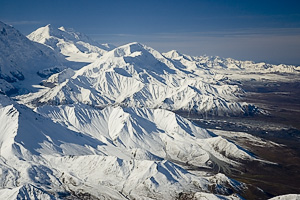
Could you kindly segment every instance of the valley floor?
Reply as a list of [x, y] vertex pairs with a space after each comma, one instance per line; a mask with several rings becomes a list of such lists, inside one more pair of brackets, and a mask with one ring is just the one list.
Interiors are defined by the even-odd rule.
[[[299, 174], [300, 165], [300, 82], [295, 82], [291, 83], [285, 82], [242, 82], [243, 90], [247, 91], [247, 95], [243, 97], [243, 101], [255, 104], [269, 113], [269, 116], [250, 116], [241, 118], [229, 117], [224, 118], [218, 117], [204, 119], [180, 113], [202, 127], [210, 130], [216, 134], [232, 141], [243, 148], [249, 150], [259, 158], [270, 162], [252, 162], [244, 163], [244, 166], [237, 170], [232, 171], [227, 175], [237, 180], [248, 184], [254, 186], [253, 188], [249, 187], [249, 191], [245, 192], [242, 196], [247, 199], [264, 199], [279, 195], [294, 193], [300, 194], [300, 172]], [[261, 188], [265, 193], [262, 195], [255, 187]]]

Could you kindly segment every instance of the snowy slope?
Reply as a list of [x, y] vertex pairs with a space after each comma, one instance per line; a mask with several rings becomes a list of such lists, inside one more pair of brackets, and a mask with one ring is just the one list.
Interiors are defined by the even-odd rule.
[[[85, 193], [93, 197], [103, 197], [116, 199], [135, 198], [141, 198], [168, 199], [177, 197], [180, 192], [187, 191], [191, 193], [201, 192], [231, 195], [233, 191], [237, 192], [244, 189], [245, 185], [228, 178], [222, 174], [217, 174], [213, 176], [201, 176], [192, 174], [172, 162], [174, 160], [212, 169], [215, 164], [225, 168], [229, 162], [232, 165], [239, 163], [230, 159], [255, 159], [247, 153], [233, 144], [198, 127], [169, 111], [133, 108], [110, 107], [102, 110], [94, 109], [85, 105], [63, 106], [54, 107], [47, 106], [36, 109], [41, 115], [22, 105], [18, 104], [0, 94], [0, 163], [1, 173], [0, 198], [13, 199], [26, 196], [42, 199], [49, 199], [67, 196], [79, 196]], [[211, 188], [219, 188], [215, 191], [211, 191]], [[216, 140], [219, 147], [216, 148]]]
[[300, 200], [300, 194], [286, 194], [288, 195], [283, 195], [274, 197], [268, 200]]
[[13, 188], [10, 188], [0, 189], [0, 199], [12, 200], [19, 199], [32, 199], [32, 200], [36, 199], [51, 200], [56, 199], [55, 196], [54, 196], [43, 190], [33, 185], [29, 184], [26, 184], [24, 185]]
[[[0, 93], [10, 93], [14, 92], [18, 89], [22, 88], [28, 90], [32, 89], [31, 85], [34, 83], [37, 84], [41, 81], [43, 75], [43, 70], [47, 69], [49, 74], [60, 71], [61, 68], [63, 68], [62, 64], [64, 61], [64, 59], [58, 55], [52, 50], [40, 44], [31, 41], [24, 36], [18, 31], [12, 27], [1, 22], [0, 23]], [[39, 72], [40, 76], [37, 76]]]
[[72, 29], [67, 29], [63, 27], [57, 28], [53, 27], [53, 26], [49, 24], [46, 26], [38, 29], [28, 35], [28, 38], [33, 41], [43, 44], [52, 48], [67, 57], [65, 58], [70, 61], [91, 63], [104, 54], [109, 50], [115, 48], [113, 45], [105, 44], [102, 45], [93, 40], [82, 33], [76, 32]]
[[[76, 72], [72, 77], [68, 76], [60, 81], [56, 76], [46, 82], [56, 86], [44, 92], [30, 95], [31, 102], [36, 105], [45, 104], [70, 104], [78, 102], [96, 106], [104, 107], [109, 105], [133, 106], [155, 108], [162, 108], [170, 110], [180, 110], [194, 112], [205, 115], [236, 115], [248, 113], [248, 104], [244, 103], [239, 103], [239, 96], [244, 92], [236, 85], [230, 85], [220, 80], [208, 70], [198, 69], [183, 69], [182, 66], [167, 59], [158, 52], [151, 48], [138, 43], [131, 43], [112, 50], [93, 63], [84, 67]], [[22, 97], [25, 102], [26, 98]]]
[[197, 127], [187, 120], [172, 112], [160, 109], [132, 108], [108, 107], [102, 110], [92, 108], [82, 104], [77, 105], [65, 106], [44, 106], [36, 109], [37, 112], [50, 118], [54, 121], [58, 122], [67, 128], [71, 130], [83, 133], [110, 145], [117, 147], [123, 152], [136, 159], [154, 159], [156, 160], [169, 159], [200, 166], [205, 166], [208, 161], [211, 157], [210, 154], [224, 162], [234, 163], [219, 153], [222, 153], [229, 157], [239, 159], [239, 158], [252, 159], [252, 157], [229, 142], [220, 137], [216, 137], [204, 129]]

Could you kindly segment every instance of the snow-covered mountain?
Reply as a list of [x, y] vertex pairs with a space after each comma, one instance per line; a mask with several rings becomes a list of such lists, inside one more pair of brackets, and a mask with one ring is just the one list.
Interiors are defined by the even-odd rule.
[[253, 106], [239, 101], [239, 96], [244, 93], [235, 82], [235, 78], [232, 71], [236, 71], [235, 75], [244, 72], [249, 79], [249, 74], [278, 72], [293, 73], [299, 73], [295, 66], [283, 65], [270, 65], [263, 63], [255, 63], [248, 61], [241, 61], [204, 56], [200, 57], [193, 57], [174, 51], [162, 54], [151, 48], [138, 43], [131, 43], [114, 49], [108, 52], [109, 48], [100, 45], [83, 34], [61, 27], [57, 29], [48, 25], [38, 29], [28, 36], [31, 40], [39, 42], [54, 49], [61, 54], [76, 62], [94, 62], [76, 71], [69, 69], [53, 75], [47, 80], [43, 80], [43, 85], [51, 88], [24, 98], [22, 96], [23, 101], [32, 105], [51, 104], [57, 105], [74, 103], [78, 102], [101, 107], [108, 105], [135, 106], [141, 107], [160, 108], [190, 112], [194, 112], [203, 115], [216, 115], [220, 116], [248, 114], [254, 112], [260, 112]]
[[32, 94], [26, 97], [22, 97], [23, 101], [31, 102], [33, 105], [50, 104], [54, 105], [78, 103], [78, 102], [95, 106], [104, 107], [108, 105], [133, 106], [155, 108], [162, 108], [170, 110], [180, 110], [194, 112], [205, 115], [235, 115], [244, 114], [249, 112], [249, 105], [245, 103], [239, 103], [239, 96], [244, 92], [236, 85], [230, 85], [220, 80], [218, 76], [210, 71], [199, 68], [187, 69], [168, 59], [155, 50], [142, 44], [136, 43], [132, 43], [119, 47], [107, 53], [93, 63], [82, 68], [76, 72], [66, 71], [51, 77], [46, 82], [54, 87], [36, 94]]
[[[240, 199], [240, 194], [247, 189], [247, 185], [234, 180], [225, 175], [251, 161], [262, 162], [248, 151], [221, 136], [222, 130], [211, 132], [196, 125], [171, 111], [184, 111], [204, 115], [228, 116], [261, 112], [254, 106], [240, 101], [240, 96], [244, 94], [237, 81], [242, 75], [257, 74], [268, 74], [276, 72], [298, 74], [299, 67], [284, 65], [273, 65], [205, 56], [193, 57], [174, 51], [162, 54], [151, 48], [139, 43], [130, 43], [116, 48], [108, 45], [101, 45], [82, 34], [62, 27], [57, 29], [48, 25], [33, 32], [27, 38], [10, 26], [0, 23], [0, 93], [9, 93], [19, 89], [31, 93], [15, 97], [19, 103], [4, 95], [0, 94], [0, 199], [172, 199], [185, 199], [185, 195], [191, 199]], [[32, 86], [41, 82], [43, 86], [33, 91]]]
[[201, 68], [206, 69], [217, 70], [221, 74], [234, 70], [236, 74], [240, 72], [251, 74], [249, 73], [260, 73], [264, 74], [269, 73], [300, 73], [299, 67], [291, 65], [279, 64], [281, 65], [275, 65], [262, 62], [258, 63], [251, 61], [241, 61], [230, 58], [221, 58], [217, 56], [201, 56], [195, 57], [179, 53], [178, 51], [174, 50], [164, 53], [163, 55], [174, 62], [175, 62], [182, 66], [183, 68], [188, 69]]
[[14, 28], [1, 22], [0, 23], [0, 92], [9, 94], [15, 92], [19, 89], [32, 90], [32, 84], [38, 84], [42, 80], [42, 76], [46, 73], [49, 75], [59, 72], [63, 66], [64, 58], [59, 56], [52, 50], [43, 45], [31, 41]]
[[72, 29], [67, 29], [63, 27], [57, 28], [49, 24], [47, 26], [39, 28], [27, 36], [31, 40], [43, 44], [52, 48], [66, 57], [67, 60], [71, 61], [87, 63], [91, 63], [104, 54], [108, 51], [116, 47], [109, 44], [100, 44], [82, 33], [76, 32]]
[[91, 197], [120, 199], [135, 198], [169, 199], [178, 197], [180, 192], [188, 192], [197, 196], [199, 192], [220, 194], [214, 198], [226, 198], [220, 195], [232, 195], [227, 197], [239, 199], [231, 194], [244, 189], [245, 185], [229, 178], [222, 174], [210, 175], [205, 173], [200, 176], [191, 173], [174, 163], [175, 162], [206, 168], [206, 171], [213, 170], [217, 166], [224, 171], [239, 163], [234, 160], [243, 159], [249, 160], [256, 159], [240, 148], [228, 141], [194, 125], [187, 120], [169, 111], [158, 109], [110, 107], [100, 110], [85, 105], [61, 106], [56, 107], [46, 106], [37, 109], [37, 113], [26, 107], [13, 102], [7, 97], [0, 95], [0, 136], [0, 167], [2, 172], [1, 181], [0, 197], [7, 199], [21, 198], [27, 196], [33, 198], [48, 199], [86, 195]]

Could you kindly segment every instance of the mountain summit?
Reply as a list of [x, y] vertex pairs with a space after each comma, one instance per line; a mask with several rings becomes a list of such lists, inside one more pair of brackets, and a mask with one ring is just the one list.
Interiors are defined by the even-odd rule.
[[31, 40], [48, 46], [52, 48], [65, 56], [67, 60], [72, 61], [81, 62], [85, 62], [89, 63], [93, 61], [101, 56], [114, 47], [107, 44], [102, 45], [83, 34], [75, 31], [73, 29], [62, 27], [57, 28], [53, 26], [49, 24], [36, 30], [27, 36]]

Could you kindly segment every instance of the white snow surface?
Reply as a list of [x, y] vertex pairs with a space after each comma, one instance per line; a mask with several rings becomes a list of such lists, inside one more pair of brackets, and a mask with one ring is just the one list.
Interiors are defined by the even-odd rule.
[[226, 196], [220, 195], [216, 195], [209, 193], [202, 192], [198, 192], [194, 194], [193, 199], [198, 200], [240, 200], [241, 198], [239, 196], [235, 195]]
[[268, 200], [300, 200], [300, 194], [287, 194], [285, 195], [277, 196], [270, 199]]
[[[224, 82], [209, 71], [201, 68], [185, 69], [171, 61], [155, 50], [142, 44], [136, 43], [132, 43], [119, 47], [107, 53], [93, 63], [84, 67], [79, 70], [71, 77], [62, 82], [54, 78], [49, 79], [45, 82], [52, 83], [57, 86], [44, 92], [30, 95], [29, 98], [37, 105], [44, 104], [50, 104], [54, 105], [78, 103], [78, 102], [95, 106], [104, 107], [108, 105], [115, 105], [135, 107], [161, 108], [169, 110], [179, 110], [196, 112], [205, 115], [218, 115], [220, 116], [244, 114], [248, 112], [248, 103], [239, 103], [239, 97], [243, 92], [238, 85], [231, 85]], [[22, 101], [26, 103], [26, 97], [22, 97]]]
[[241, 61], [230, 58], [223, 58], [216, 56], [191, 56], [182, 54], [175, 50], [173, 50], [162, 54], [171, 60], [172, 60], [181, 64], [185, 68], [202, 68], [206, 69], [225, 70], [229, 71], [233, 70], [237, 73], [240, 71], [250, 73], [263, 73], [261, 74], [268, 73], [300, 73], [299, 67], [292, 65], [279, 64], [279, 65], [270, 64], [263, 62], [256, 63], [252, 61]]
[[[212, 133], [195, 125], [189, 121], [172, 112], [161, 109], [134, 108], [108, 107], [102, 110], [92, 108], [81, 104], [66, 106], [45, 106], [37, 108], [36, 111], [71, 130], [83, 133], [99, 140], [108, 145], [120, 148], [123, 153], [130, 150], [123, 158], [129, 157], [133, 154], [135, 159], [145, 159], [150, 160], [154, 159], [158, 160], [167, 159], [175, 160], [188, 163], [199, 166], [205, 166], [210, 157], [212, 151], [213, 155], [224, 162], [232, 162], [220, 154], [222, 151], [227, 157], [252, 159], [252, 157], [231, 143], [221, 137], [217, 137]], [[106, 155], [110, 152], [104, 152]]]
[[36, 200], [34, 199], [51, 200], [56, 199], [55, 196], [52, 195], [40, 189], [33, 185], [29, 184], [24, 184], [26, 185], [18, 186], [20, 187], [10, 188], [0, 189], [0, 199], [13, 200], [18, 199]]
[[266, 80], [277, 81], [281, 80], [284, 81], [291, 81], [289, 75], [293, 75], [293, 81], [296, 77], [299, 80], [300, 67], [298, 66], [281, 64], [277, 65], [261, 62], [257, 63], [252, 61], [243, 61], [237, 60], [230, 58], [223, 58], [216, 56], [191, 56], [182, 54], [175, 50], [173, 50], [163, 54], [165, 57], [181, 66], [184, 69], [190, 69], [201, 68], [205, 70], [209, 70], [213, 73], [216, 74], [216, 78], [222, 80], [229, 82], [229, 83], [236, 80], [253, 80], [262, 81]]
[[253, 159], [248, 153], [228, 141], [192, 124], [187, 120], [169, 111], [158, 109], [110, 107], [100, 110], [81, 104], [69, 106], [45, 106], [37, 108], [35, 112], [23, 105], [19, 105], [5, 96], [0, 95], [0, 164], [1, 174], [0, 197], [7, 199], [23, 198], [25, 195], [29, 199], [50, 199], [61, 198], [65, 195], [74, 195], [71, 191], [87, 193], [93, 197], [119, 199], [132, 198], [168, 199], [177, 197], [180, 192], [202, 192], [211, 193], [210, 188], [215, 184], [217, 189], [216, 193], [222, 195], [230, 195], [228, 188], [233, 188], [236, 192], [241, 190], [246, 186], [221, 174], [213, 176], [201, 176], [193, 174], [173, 163], [176, 162], [185, 163], [210, 169], [209, 161], [223, 167], [230, 163], [234, 165], [239, 163], [230, 159]]
[[74, 31], [73, 29], [61, 27], [59, 28], [54, 27], [49, 24], [44, 27], [39, 28], [27, 36], [31, 40], [45, 45], [52, 48], [67, 57], [65, 58], [70, 61], [91, 63], [104, 54], [109, 50], [116, 48], [112, 45], [106, 44], [101, 45], [87, 36], [81, 33]]
[[42, 79], [37, 73], [47, 69], [50, 71], [57, 70], [64, 68], [63, 64], [64, 58], [57, 54], [51, 49], [45, 46], [35, 42], [31, 41], [14, 28], [0, 21], [0, 92], [5, 93], [9, 93], [17, 89], [22, 89], [28, 91], [34, 91], [31, 84], [38, 84]]

